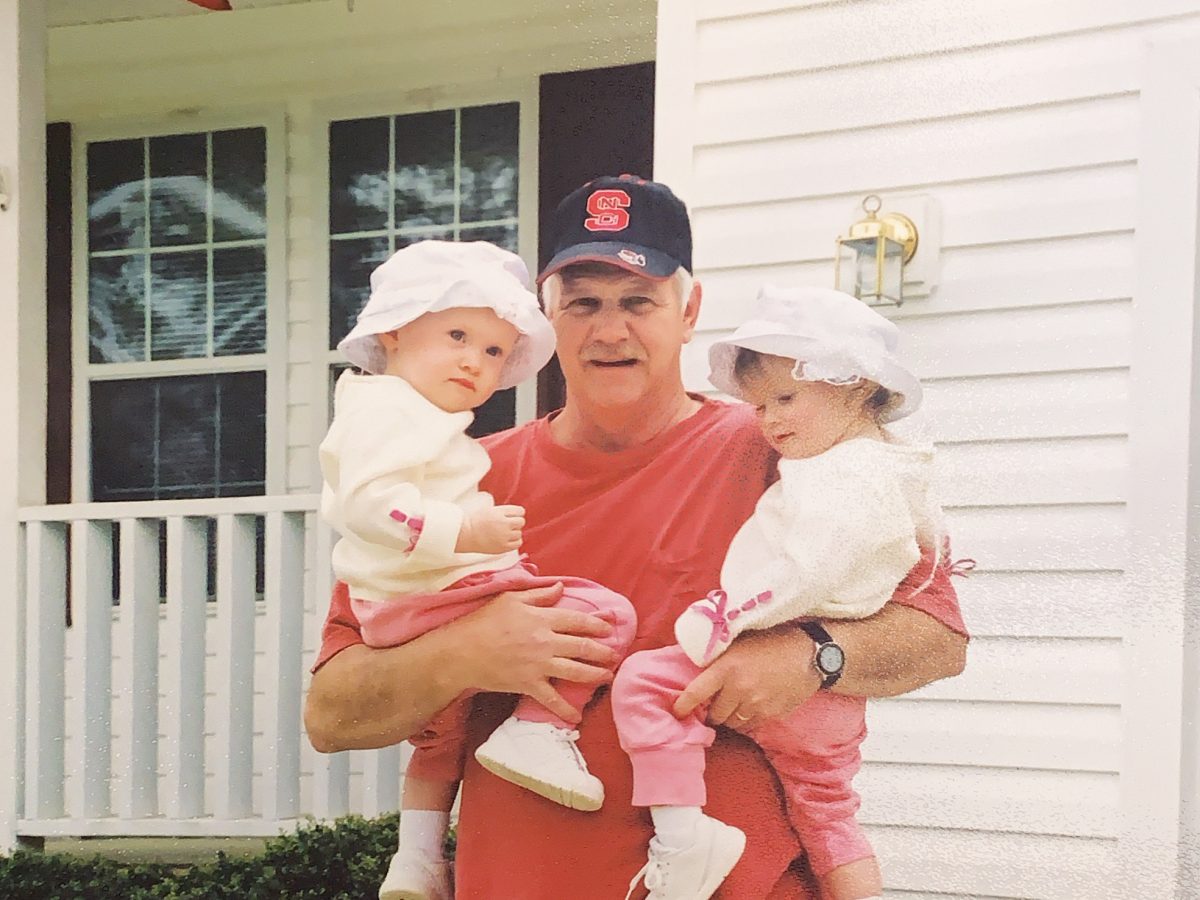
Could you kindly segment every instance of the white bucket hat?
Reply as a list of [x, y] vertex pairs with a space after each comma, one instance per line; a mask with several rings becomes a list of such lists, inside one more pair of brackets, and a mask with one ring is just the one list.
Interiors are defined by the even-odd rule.
[[353, 365], [376, 375], [386, 368], [386, 354], [377, 337], [411, 323], [424, 314], [455, 308], [489, 308], [517, 329], [519, 336], [501, 374], [498, 389], [510, 388], [536, 374], [550, 359], [555, 349], [555, 333], [540, 308], [536, 295], [528, 289], [529, 277], [525, 263], [514, 254], [487, 242], [457, 242], [426, 240], [402, 248], [371, 272], [371, 294], [350, 333], [337, 346]]
[[900, 331], [895, 324], [851, 295], [830, 289], [808, 287], [787, 289], [767, 285], [760, 290], [755, 311], [733, 334], [714, 343], [709, 349], [710, 381], [720, 390], [735, 397], [741, 395], [733, 370], [739, 347], [798, 361], [792, 375], [800, 380], [848, 384], [861, 380], [869, 380], [903, 397], [900, 403], [886, 411], [884, 421], [895, 421], [912, 413], [919, 407], [923, 392], [918, 379], [901, 364], [895, 355]]

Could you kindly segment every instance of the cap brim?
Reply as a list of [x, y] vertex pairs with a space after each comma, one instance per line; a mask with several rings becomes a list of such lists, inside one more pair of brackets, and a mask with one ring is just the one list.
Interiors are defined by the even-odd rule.
[[[671, 277], [680, 267], [681, 263], [665, 253], [638, 245], [612, 241], [599, 241], [574, 245], [556, 254], [537, 277], [538, 286], [551, 275], [569, 265], [591, 262], [607, 264], [644, 277], [661, 280]], [[636, 260], [631, 261], [628, 257], [644, 257], [644, 265], [639, 265]]]

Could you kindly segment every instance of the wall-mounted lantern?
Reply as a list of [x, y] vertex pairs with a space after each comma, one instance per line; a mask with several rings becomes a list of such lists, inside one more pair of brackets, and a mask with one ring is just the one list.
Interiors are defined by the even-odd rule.
[[837, 238], [835, 265], [835, 288], [853, 294], [871, 306], [888, 305], [899, 306], [903, 301], [904, 266], [913, 259], [918, 243], [918, 231], [913, 221], [905, 215], [892, 212], [878, 216], [883, 201], [876, 195], [869, 195], [861, 202], [866, 217], [850, 227], [848, 236]]

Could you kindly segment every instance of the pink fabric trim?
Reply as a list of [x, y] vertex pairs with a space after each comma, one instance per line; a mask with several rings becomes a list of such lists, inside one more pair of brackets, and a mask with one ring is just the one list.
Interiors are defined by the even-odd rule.
[[706, 747], [697, 745], [631, 751], [629, 755], [634, 777], [632, 804], [639, 807], [662, 806], [703, 806], [708, 802], [704, 774], [706, 762]]

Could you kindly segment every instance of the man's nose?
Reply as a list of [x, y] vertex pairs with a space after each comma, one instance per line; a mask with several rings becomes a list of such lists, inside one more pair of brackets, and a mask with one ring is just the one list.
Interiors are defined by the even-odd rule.
[[618, 309], [602, 310], [596, 318], [592, 333], [592, 338], [597, 341], [605, 343], [620, 343], [629, 337], [628, 323], [624, 312]]

